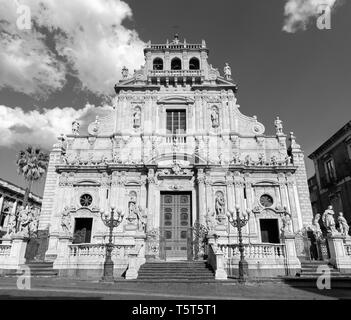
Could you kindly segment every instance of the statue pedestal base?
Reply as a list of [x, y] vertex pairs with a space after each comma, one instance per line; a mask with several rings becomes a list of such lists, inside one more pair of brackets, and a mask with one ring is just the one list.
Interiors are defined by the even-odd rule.
[[328, 234], [327, 239], [330, 252], [330, 260], [329, 262], [336, 267], [339, 271], [343, 273], [347, 273], [351, 272], [351, 257], [346, 254], [346, 252], [344, 242], [345, 236], [344, 236], [340, 234]]

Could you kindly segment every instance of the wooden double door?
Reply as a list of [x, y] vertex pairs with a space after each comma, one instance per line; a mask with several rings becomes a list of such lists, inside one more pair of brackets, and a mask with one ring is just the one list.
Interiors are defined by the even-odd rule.
[[191, 193], [161, 193], [160, 228], [160, 240], [161, 258], [167, 260], [187, 260], [189, 257], [189, 253], [191, 250], [191, 245], [189, 241], [190, 237], [191, 223]]

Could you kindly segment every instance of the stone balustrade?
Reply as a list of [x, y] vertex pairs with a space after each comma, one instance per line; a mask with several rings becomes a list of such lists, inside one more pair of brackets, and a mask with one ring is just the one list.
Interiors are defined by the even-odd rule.
[[11, 250], [11, 245], [0, 244], [0, 256], [1, 258], [8, 257], [10, 256]]
[[[244, 244], [244, 251], [245, 259], [276, 260], [283, 261], [286, 255], [285, 252], [285, 244]], [[231, 244], [229, 245], [219, 245], [219, 249], [223, 252], [225, 258], [231, 259], [232, 258], [240, 260], [239, 244]]]
[[[73, 244], [69, 245], [69, 258], [72, 259], [85, 260], [89, 260], [104, 259], [106, 252], [106, 248], [105, 244]], [[119, 245], [115, 245], [112, 251], [112, 259], [119, 258], [127, 258], [129, 253], [134, 247], [130, 245], [125, 246]]]

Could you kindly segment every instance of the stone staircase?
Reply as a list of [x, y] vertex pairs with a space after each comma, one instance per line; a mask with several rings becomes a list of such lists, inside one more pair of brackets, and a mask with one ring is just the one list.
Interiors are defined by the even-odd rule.
[[215, 281], [214, 273], [210, 266], [204, 261], [174, 261], [170, 262], [147, 262], [140, 267], [138, 275], [138, 280], [153, 281], [161, 282], [170, 281], [183, 281], [208, 282]]
[[339, 277], [341, 276], [340, 272], [327, 262], [325, 261], [317, 261], [310, 260], [312, 261], [301, 261], [301, 272], [298, 277], [305, 278], [317, 278], [325, 272], [318, 272], [318, 267], [327, 265], [330, 269], [330, 274], [332, 278], [335, 277]]
[[[53, 268], [53, 262], [37, 261], [39, 262], [30, 262], [25, 264], [24, 267], [29, 267], [31, 274], [32, 277], [55, 277], [58, 275], [58, 271], [54, 269]], [[23, 275], [23, 271], [19, 270], [13, 270], [6, 274], [6, 276], [18, 276]]]

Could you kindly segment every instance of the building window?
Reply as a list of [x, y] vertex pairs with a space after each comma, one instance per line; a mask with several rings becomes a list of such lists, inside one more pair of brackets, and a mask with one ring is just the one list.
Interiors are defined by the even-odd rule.
[[171, 69], [174, 70], [181, 70], [182, 68], [182, 64], [180, 59], [178, 58], [173, 58], [171, 62]]
[[270, 195], [266, 194], [260, 197], [260, 203], [263, 207], [267, 208], [273, 206], [273, 199]]
[[92, 196], [89, 194], [83, 194], [80, 198], [80, 203], [82, 207], [89, 207], [92, 203]]
[[329, 158], [325, 163], [325, 169], [328, 181], [328, 182], [332, 182], [335, 181], [336, 177], [334, 162], [332, 158]]
[[160, 58], [155, 58], [153, 61], [153, 70], [163, 70], [163, 60]]
[[185, 134], [186, 132], [186, 111], [184, 110], [167, 110], [167, 120], [166, 124], [167, 134]]
[[200, 68], [200, 64], [199, 59], [195, 58], [191, 58], [189, 62], [189, 69], [192, 70], [199, 70]]

